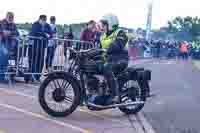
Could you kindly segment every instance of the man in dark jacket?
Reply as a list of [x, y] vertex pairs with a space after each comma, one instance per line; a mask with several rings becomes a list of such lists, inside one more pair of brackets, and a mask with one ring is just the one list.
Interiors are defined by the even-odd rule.
[[33, 76], [33, 80], [35, 80], [40, 81], [40, 77], [43, 69], [44, 64], [44, 60], [45, 48], [46, 48], [48, 44], [48, 40], [52, 37], [52, 33], [50, 25], [46, 23], [47, 19], [46, 15], [40, 15], [39, 20], [34, 23], [33, 22], [32, 29], [30, 34], [32, 42], [32, 43], [29, 47], [29, 67], [31, 72], [36, 74], [37, 75]]
[[64, 55], [67, 59], [67, 49], [68, 47], [72, 47], [73, 43], [72, 40], [74, 39], [73, 30], [72, 32], [72, 28], [70, 25], [69, 28], [65, 31], [64, 35], [64, 39], [66, 39], [64, 42]]
[[16, 38], [15, 37], [19, 36], [19, 34], [17, 30], [16, 24], [14, 22], [14, 13], [10, 12], [8, 12], [5, 19], [3, 19], [0, 23], [0, 33], [2, 45], [3, 43], [7, 49], [9, 53], [10, 58], [17, 60], [15, 59], [17, 59], [17, 55], [18, 43]]

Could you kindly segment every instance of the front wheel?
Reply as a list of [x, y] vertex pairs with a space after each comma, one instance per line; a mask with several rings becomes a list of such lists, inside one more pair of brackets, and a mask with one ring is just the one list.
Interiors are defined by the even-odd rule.
[[39, 102], [44, 111], [48, 114], [54, 117], [64, 117], [70, 115], [77, 107], [80, 103], [81, 96], [80, 92], [80, 88], [78, 83], [76, 79], [71, 75], [69, 73], [61, 72], [55, 72], [51, 74], [47, 76], [47, 77], [41, 85], [39, 89]]
[[[145, 102], [146, 100], [146, 89], [145, 84], [147, 83], [143, 83], [148, 81], [139, 81], [129, 80], [125, 80], [127, 81], [123, 81], [123, 83], [121, 85], [121, 89], [122, 93], [121, 100], [122, 103], [139, 102]], [[135, 114], [142, 110], [143, 106], [144, 108], [144, 103], [140, 104], [139, 104], [131, 106], [123, 107], [119, 107], [120, 111], [121, 111], [126, 114]]]

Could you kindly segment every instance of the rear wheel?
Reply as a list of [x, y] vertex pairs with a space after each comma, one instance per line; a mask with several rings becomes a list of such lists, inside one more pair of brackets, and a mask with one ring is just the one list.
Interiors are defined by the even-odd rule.
[[81, 98], [80, 90], [79, 86], [75, 79], [69, 74], [63, 72], [63, 73], [56, 74], [53, 73], [49, 75], [41, 85], [39, 91], [39, 102], [44, 111], [50, 115], [56, 117], [64, 117], [69, 115], [76, 109], [80, 102], [80, 96]]
[[[127, 81], [123, 81], [123, 83], [121, 85], [121, 89], [122, 93], [121, 100], [122, 103], [139, 102], [145, 102], [146, 100], [146, 90], [144, 81], [139, 81], [129, 80], [125, 80]], [[142, 104], [138, 104], [131, 106], [123, 107], [119, 107], [120, 111], [121, 111], [126, 114], [135, 114], [142, 110], [142, 107], [143, 109], [145, 103], [140, 103]]]

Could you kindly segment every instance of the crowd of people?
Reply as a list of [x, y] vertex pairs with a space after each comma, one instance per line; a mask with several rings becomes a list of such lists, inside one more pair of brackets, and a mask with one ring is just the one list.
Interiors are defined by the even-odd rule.
[[178, 57], [182, 57], [183, 59], [187, 59], [189, 54], [190, 44], [188, 42], [184, 41], [152, 41], [151, 44], [152, 47], [154, 51], [153, 50], [153, 55], [158, 58], [162, 56], [165, 56], [169, 58]]
[[[112, 96], [111, 97], [110, 102], [119, 102], [119, 94], [118, 85], [114, 75], [113, 69], [117, 64], [117, 68], [123, 66], [128, 66], [128, 52], [125, 48], [128, 43], [128, 37], [124, 31], [119, 28], [119, 22], [118, 17], [112, 14], [108, 14], [103, 16], [99, 23], [92, 20], [87, 23], [87, 27], [82, 31], [80, 39], [80, 43], [84, 42], [90, 43], [97, 44], [101, 44], [97, 47], [101, 48], [106, 49], [106, 55], [104, 59], [106, 60], [96, 65], [95, 67], [98, 72], [103, 74], [108, 83], [108, 86], [112, 92]], [[41, 75], [45, 64], [47, 70], [52, 67], [52, 61], [54, 57], [56, 47], [58, 47], [56, 42], [57, 35], [56, 20], [55, 16], [50, 17], [50, 23], [47, 23], [47, 15], [40, 15], [38, 19], [33, 24], [29, 35], [28, 56], [29, 71], [32, 75], [31, 80], [38, 82], [40, 82]], [[7, 66], [9, 61], [2, 63], [1, 61], [6, 57], [10, 58], [10, 53], [11, 51], [16, 54], [11, 56], [18, 57], [19, 53], [19, 49], [18, 45], [19, 45], [15, 38], [19, 36], [18, 30], [16, 25], [14, 21], [14, 13], [8, 12], [5, 19], [0, 22], [0, 35], [1, 43], [0, 45], [5, 48], [8, 52], [3, 54], [3, 48], [0, 49], [0, 66]], [[69, 34], [65, 34], [65, 39], [73, 39], [73, 35], [70, 28], [69, 30]], [[71, 45], [71, 43], [67, 41], [63, 45]], [[45, 52], [47, 48], [46, 57]], [[65, 46], [61, 48], [65, 49]], [[13, 59], [16, 61], [17, 59]]]
[[156, 58], [164, 57], [171, 58], [177, 58], [175, 57], [186, 59], [190, 56], [194, 59], [200, 59], [200, 43], [198, 42], [192, 41], [194, 42], [180, 41], [175, 41], [157, 40], [153, 40], [147, 41], [144, 39], [139, 39], [137, 40], [132, 42], [129, 44], [137, 48], [136, 52], [140, 51], [140, 56], [146, 56], [144, 55], [146, 52], [150, 54], [147, 55], [152, 57], [152, 56]]
[[[33, 41], [32, 42], [28, 47], [29, 68], [31, 73], [41, 73], [45, 64], [47, 70], [51, 70], [56, 47], [56, 41], [53, 39], [58, 37], [57, 32], [56, 21], [56, 17], [51, 15], [50, 19], [50, 23], [47, 23], [47, 16], [45, 15], [40, 15], [38, 19], [32, 25], [32, 26], [31, 30], [29, 34], [29, 39]], [[14, 19], [14, 13], [9, 11], [6, 15], [5, 19], [1, 20], [0, 23], [0, 39], [1, 47], [0, 51], [1, 55], [1, 59], [4, 59], [4, 63], [3, 61], [0, 62], [0, 66], [2, 67], [6, 67], [8, 65], [8, 61], [10, 58], [14, 58], [14, 60], [17, 60], [18, 48], [18, 41], [16, 38], [20, 36], [16, 25]], [[95, 21], [92, 20], [87, 23], [87, 27], [85, 28], [81, 34], [80, 40], [82, 41], [94, 43], [99, 43], [100, 41], [100, 34], [101, 30], [98, 25]], [[69, 30], [64, 33], [64, 39], [68, 39], [72, 40], [74, 38], [73, 35], [71, 27], [70, 26]], [[64, 54], [66, 57], [66, 48], [72, 45], [72, 42], [68, 41], [65, 41]], [[41, 75], [37, 74], [38, 75], [33, 76], [33, 80], [37, 80], [39, 81]], [[47, 49], [47, 55], [45, 58], [45, 49]]]

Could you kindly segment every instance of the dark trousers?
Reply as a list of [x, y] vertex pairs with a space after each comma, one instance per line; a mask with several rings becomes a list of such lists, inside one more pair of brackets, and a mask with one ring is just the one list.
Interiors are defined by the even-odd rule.
[[45, 42], [39, 41], [35, 41], [33, 45], [29, 46], [29, 47], [28, 51], [29, 50], [28, 54], [29, 58], [29, 70], [32, 74], [33, 73], [35, 79], [38, 80], [40, 79], [42, 71], [44, 64], [44, 60], [45, 48], [45, 44], [46, 46]]
[[181, 53], [182, 59], [183, 59], [187, 60], [188, 58], [188, 53], [187, 52], [183, 52]]
[[46, 69], [50, 68], [51, 66], [52, 68], [52, 64], [55, 52], [55, 46], [51, 46], [53, 47], [48, 47], [47, 50], [46, 65]]
[[119, 90], [118, 83], [115, 78], [114, 73], [112, 70], [112, 66], [113, 67], [111, 63], [106, 63], [105, 65], [104, 63], [103, 70], [103, 74], [105, 78], [107, 81], [108, 87], [111, 91], [112, 96], [116, 96], [119, 95]]
[[118, 96], [120, 92], [119, 91], [119, 87], [117, 79], [115, 78], [115, 74], [113, 73], [117, 73], [114, 71], [122, 71], [121, 67], [126, 67], [127, 64], [128, 66], [128, 60], [127, 62], [125, 61], [120, 61], [117, 63], [118, 62], [112, 63], [107, 63], [97, 64], [99, 69], [101, 69], [100, 71], [102, 72], [107, 82], [108, 86], [108, 87], [111, 91], [112, 96]]
[[159, 58], [160, 56], [160, 48], [156, 48], [156, 57]]

